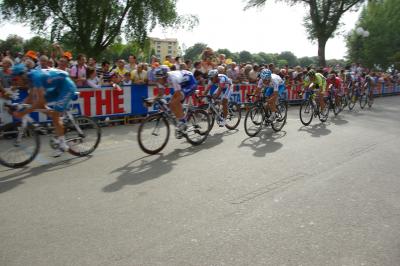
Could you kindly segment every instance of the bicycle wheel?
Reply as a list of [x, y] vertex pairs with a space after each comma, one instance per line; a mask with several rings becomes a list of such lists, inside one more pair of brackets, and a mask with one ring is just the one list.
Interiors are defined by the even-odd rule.
[[365, 92], [360, 96], [359, 101], [361, 109], [364, 109], [365, 105], [366, 106], [368, 99], [367, 95]]
[[368, 107], [371, 108], [373, 104], [374, 100], [374, 97], [372, 93], [371, 92], [368, 98]]
[[198, 109], [190, 112], [187, 119], [187, 125], [185, 137], [190, 144], [194, 145], [198, 145], [204, 142], [208, 136], [209, 133], [211, 129], [210, 124], [210, 118], [209, 113], [203, 110]]
[[336, 96], [339, 98], [337, 99], [336, 100], [334, 96], [332, 100], [333, 102], [333, 108], [334, 106], [333, 111], [335, 116], [337, 116], [342, 110], [341, 104], [342, 100], [343, 97], [341, 96]]
[[304, 126], [308, 126], [311, 122], [313, 118], [314, 112], [314, 108], [312, 104], [311, 100], [304, 100], [301, 105], [299, 111], [300, 120]]
[[69, 147], [69, 153], [75, 156], [86, 156], [92, 153], [98, 146], [100, 142], [101, 138], [101, 130], [97, 123], [91, 118], [86, 116], [74, 117], [74, 121], [69, 121], [65, 126], [65, 138], [67, 143]]
[[349, 102], [348, 104], [349, 110], [353, 110], [354, 107], [356, 102], [357, 98], [354, 91], [353, 90], [350, 94], [349, 98]]
[[286, 122], [287, 116], [287, 106], [288, 106], [286, 101], [282, 102], [279, 102], [277, 106], [278, 113], [277, 111], [276, 113], [277, 117], [276, 117], [275, 121], [271, 123], [271, 125], [272, 129], [276, 132], [280, 131], [284, 126]]
[[330, 110], [330, 106], [328, 105], [330, 105], [329, 100], [328, 102], [325, 98], [324, 100], [325, 102], [325, 106], [323, 110], [320, 105], [319, 109], [320, 107], [319, 118], [321, 122], [326, 122], [328, 118]]
[[341, 107], [343, 111], [344, 109], [348, 104], [348, 97], [345, 93], [345, 95], [341, 96]]
[[140, 147], [145, 153], [152, 154], [156, 154], [164, 148], [168, 142], [170, 133], [170, 129], [169, 124], [167, 120], [164, 116], [160, 114], [155, 114], [157, 115], [152, 115], [147, 117], [140, 125], [138, 131], [138, 142]]
[[228, 115], [226, 119], [226, 128], [232, 130], [238, 127], [239, 124], [241, 119], [241, 109], [239, 104], [235, 103], [230, 103], [228, 107]]
[[248, 136], [253, 137], [257, 135], [261, 130], [265, 116], [264, 112], [262, 107], [256, 106], [252, 106], [247, 112], [245, 118], [244, 125], [245, 131]]
[[39, 151], [40, 147], [40, 139], [38, 133], [32, 125], [28, 125], [28, 127], [22, 129], [20, 124], [12, 123], [0, 127], [0, 164], [12, 168], [17, 168], [22, 167], [30, 163], [37, 155]]

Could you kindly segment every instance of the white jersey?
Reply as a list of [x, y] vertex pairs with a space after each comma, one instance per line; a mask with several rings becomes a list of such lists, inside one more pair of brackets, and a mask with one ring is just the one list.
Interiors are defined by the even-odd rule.
[[[284, 85], [284, 81], [283, 80], [280, 76], [275, 74], [271, 74], [271, 79], [270, 83], [267, 87], [270, 87], [274, 89], [274, 91], [278, 91], [278, 88], [283, 85]], [[261, 78], [258, 83], [258, 87], [261, 88], [266, 87], [263, 83], [263, 81]]]
[[188, 85], [187, 84], [190, 79], [191, 78], [189, 77], [194, 75], [190, 72], [186, 70], [175, 70], [177, 71], [172, 71], [168, 72], [168, 76], [167, 81], [170, 86], [176, 91], [178, 91], [182, 90], [182, 86]]
[[[219, 81], [218, 84], [219, 88], [224, 89], [230, 88], [232, 84], [232, 80], [227, 76], [224, 74], [218, 74]], [[209, 86], [214, 84], [210, 79], [208, 83]]]

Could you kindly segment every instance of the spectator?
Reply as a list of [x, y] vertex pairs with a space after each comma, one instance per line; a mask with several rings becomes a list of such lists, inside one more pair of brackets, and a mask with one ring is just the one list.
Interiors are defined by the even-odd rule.
[[181, 61], [181, 56], [180, 58], [179, 56], [175, 58], [175, 63], [174, 63], [176, 70], [180, 70], [180, 66], [182, 62]]
[[102, 64], [101, 68], [97, 70], [97, 75], [100, 79], [102, 84], [105, 85], [110, 85], [111, 81], [111, 77], [112, 73], [110, 70], [110, 63], [107, 61], [103, 61]]
[[192, 67], [193, 67], [192, 64], [192, 60], [188, 59], [189, 60], [185, 60], [186, 68], [187, 66], [186, 70], [191, 71]]
[[260, 67], [256, 64], [255, 63], [252, 69], [249, 73], [249, 82], [252, 83], [256, 83], [258, 80], [259, 68]]
[[29, 71], [35, 68], [35, 65], [34, 61], [29, 58], [25, 58], [24, 62]]
[[157, 62], [153, 62], [155, 63], [152, 63], [151, 68], [148, 72], [148, 83], [151, 84], [157, 84], [157, 79], [155, 77], [154, 73], [156, 68], [157, 68], [161, 65]]
[[220, 65], [225, 64], [226, 57], [225, 54], [219, 54], [218, 59], [218, 64]]
[[92, 67], [92, 68], [96, 69], [97, 65], [96, 67], [97, 63], [95, 59], [91, 57], [90, 59], [89, 57], [88, 63], [88, 67]]
[[200, 61], [196, 61], [194, 64], [194, 67], [191, 72], [194, 73], [196, 70], [201, 72], [204, 74], [204, 72], [202, 72], [202, 70], [201, 63]]
[[86, 79], [87, 85], [88, 85], [92, 88], [97, 89], [101, 89], [101, 79], [98, 77], [97, 76], [96, 69], [93, 67], [88, 66], [86, 75], [87, 77], [87, 81]]
[[171, 55], [167, 55], [165, 58], [165, 62], [164, 60], [163, 65], [167, 65], [170, 69], [173, 65], [173, 63], [172, 60], [173, 62]]
[[237, 66], [235, 62], [232, 62], [232, 63], [227, 71], [227, 76], [231, 79], [233, 83], [239, 83], [239, 72], [237, 68]]
[[132, 84], [131, 76], [129, 72], [127, 72], [127, 74], [126, 72], [122, 81], [122, 85], [127, 86]]
[[129, 54], [128, 60], [128, 64], [124, 66], [130, 74], [132, 71], [137, 69], [137, 61], [136, 56], [135, 56], [131, 54], [130, 56]]
[[131, 79], [134, 84], [147, 84], [147, 73], [144, 69], [143, 71], [143, 64], [141, 63], [139, 63], [137, 69], [132, 71], [131, 74]]
[[125, 68], [125, 61], [123, 59], [119, 59], [117, 62], [117, 67], [112, 71], [119, 75], [120, 79], [122, 80], [125, 74], [130, 72]]
[[37, 60], [37, 53], [34, 51], [30, 50], [26, 52], [25, 57], [26, 58], [31, 59], [35, 64], [36, 66]]
[[194, 75], [195, 78], [200, 86], [205, 86], [207, 81], [207, 77], [206, 79], [204, 72], [203, 74], [200, 70], [195, 70], [193, 75]]
[[57, 67], [59, 69], [65, 71], [69, 73], [70, 73], [69, 65], [69, 61], [68, 57], [64, 56], [63, 56], [58, 60]]
[[226, 72], [225, 67], [223, 65], [219, 65], [217, 68], [219, 74], [225, 74]]
[[39, 63], [37, 67], [35, 69], [39, 70], [42, 69], [47, 69], [49, 68], [48, 65], [49, 58], [45, 55], [41, 55], [39, 59]]
[[8, 57], [4, 57], [2, 61], [2, 68], [0, 71], [0, 81], [1, 85], [3, 88], [7, 88], [11, 87], [12, 76], [11, 73], [12, 72], [11, 69], [13, 65], [13, 61]]
[[77, 57], [77, 64], [71, 67], [70, 72], [70, 76], [75, 82], [77, 86], [84, 86], [86, 82], [86, 68], [87, 70], [86, 61], [86, 56], [82, 54], [79, 54]]

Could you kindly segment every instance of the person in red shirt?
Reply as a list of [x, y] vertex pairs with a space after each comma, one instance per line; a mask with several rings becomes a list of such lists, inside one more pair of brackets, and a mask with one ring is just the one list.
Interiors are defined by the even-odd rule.
[[334, 93], [335, 97], [335, 102], [338, 103], [339, 101], [339, 97], [337, 96], [342, 94], [342, 81], [337, 75], [335, 71], [331, 71], [328, 77], [327, 82], [328, 89], [328, 93]]

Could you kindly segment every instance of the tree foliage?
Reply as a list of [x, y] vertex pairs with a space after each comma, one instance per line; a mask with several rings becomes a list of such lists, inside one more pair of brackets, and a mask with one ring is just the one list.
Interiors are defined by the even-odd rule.
[[207, 48], [207, 44], [201, 43], [197, 43], [192, 46], [186, 49], [184, 57], [185, 59], [189, 59], [193, 61], [201, 60], [200, 59], [201, 55], [204, 49]]
[[[374, 65], [378, 65], [383, 68], [386, 68], [394, 64], [400, 65], [399, 55], [400, 39], [400, 33], [398, 30], [400, 27], [400, 5], [398, 0], [376, 0], [374, 1], [369, 1], [368, 5], [363, 9], [355, 30], [351, 31], [347, 37], [348, 56], [350, 60], [362, 63], [369, 67], [373, 67]], [[360, 35], [356, 29], [361, 27], [369, 32], [369, 36], [367, 37]]]
[[6, 40], [0, 40], [0, 51], [9, 51], [13, 54], [17, 53], [18, 52], [23, 52], [24, 41], [22, 37], [15, 35], [9, 35]]
[[4, 19], [12, 19], [26, 23], [29, 22], [32, 28], [40, 32], [50, 32], [51, 40], [58, 40], [67, 38], [78, 52], [84, 52], [91, 56], [97, 55], [114, 43], [115, 39], [123, 33], [128, 40], [138, 40], [142, 45], [147, 36], [147, 32], [158, 24], [162, 26], [181, 25], [193, 26], [198, 22], [197, 18], [192, 16], [179, 16], [176, 11], [176, 0], [121, 0], [117, 1], [101, 0], [17, 0], [3, 0], [0, 4], [1, 12]]
[[[308, 6], [309, 9], [307, 14], [304, 19], [304, 25], [308, 32], [308, 36], [310, 40], [318, 42], [318, 51], [319, 63], [322, 67], [326, 65], [325, 52], [326, 42], [334, 35], [338, 28], [342, 15], [349, 10], [357, 8], [365, 0], [279, 0], [286, 2], [291, 5], [302, 3]], [[268, 0], [247, 0], [247, 4], [246, 8], [257, 7], [263, 6]]]

